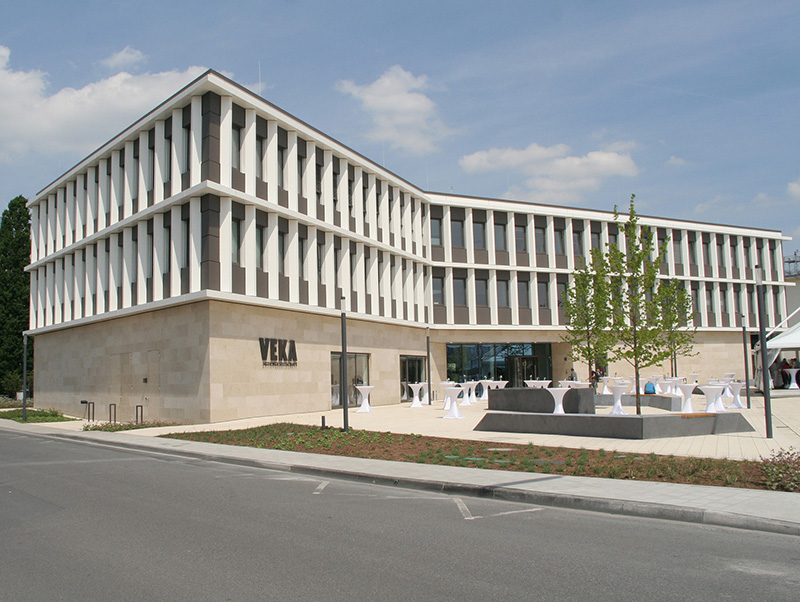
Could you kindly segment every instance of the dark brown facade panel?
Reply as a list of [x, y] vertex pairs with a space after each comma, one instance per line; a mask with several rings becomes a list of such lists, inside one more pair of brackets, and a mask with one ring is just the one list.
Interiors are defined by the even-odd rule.
[[204, 161], [201, 165], [201, 180], [206, 181], [210, 181], [218, 183], [220, 182], [220, 166], [218, 162]]
[[245, 268], [232, 262], [232, 292], [238, 294], [245, 294], [246, 290], [245, 278]]
[[201, 290], [212, 290], [219, 291], [220, 287], [220, 265], [218, 261], [205, 261], [201, 263]]
[[241, 106], [233, 102], [232, 107], [232, 128], [244, 128], [246, 123], [246, 113], [244, 107]]

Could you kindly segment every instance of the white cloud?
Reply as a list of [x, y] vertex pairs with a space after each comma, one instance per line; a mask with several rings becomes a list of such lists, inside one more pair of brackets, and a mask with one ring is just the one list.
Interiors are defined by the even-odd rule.
[[684, 166], [688, 163], [685, 159], [672, 155], [674, 156], [670, 156], [666, 163], [666, 165], [675, 167]]
[[90, 152], [100, 144], [126, 127], [206, 70], [202, 67], [190, 67], [184, 71], [174, 71], [133, 75], [124, 71], [78, 88], [64, 88], [49, 94], [46, 73], [39, 71], [15, 71], [9, 67], [10, 49], [0, 45], [0, 162], [12, 163], [21, 161], [28, 153], [50, 154], [64, 152], [80, 155]]
[[131, 68], [145, 61], [145, 55], [140, 51], [129, 46], [125, 46], [122, 50], [113, 54], [109, 57], [99, 62], [106, 67], [113, 70]]
[[630, 154], [606, 150], [592, 151], [582, 156], [569, 155], [571, 148], [565, 143], [547, 147], [534, 143], [524, 149], [498, 148], [478, 152], [462, 157], [458, 162], [467, 174], [495, 171], [517, 171], [526, 176], [523, 185], [512, 187], [507, 194], [513, 197], [542, 202], [576, 203], [581, 201], [582, 193], [599, 189], [607, 178], [615, 176], [633, 177], [638, 174], [638, 169]]
[[367, 136], [376, 142], [387, 142], [394, 148], [400, 149], [416, 154], [426, 154], [436, 150], [438, 142], [448, 135], [449, 131], [438, 116], [436, 105], [433, 101], [420, 91], [428, 88], [427, 76], [415, 76], [398, 65], [390, 68], [371, 84], [358, 85], [350, 79], [337, 82], [336, 88], [361, 102], [362, 109], [372, 117], [373, 125]]
[[800, 178], [799, 178], [793, 182], [790, 182], [787, 186], [787, 194], [794, 199], [800, 199]]

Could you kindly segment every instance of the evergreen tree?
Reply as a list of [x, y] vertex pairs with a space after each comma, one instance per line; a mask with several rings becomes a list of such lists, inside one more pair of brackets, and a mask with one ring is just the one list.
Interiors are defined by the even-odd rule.
[[[30, 263], [30, 214], [24, 197], [18, 196], [9, 203], [0, 220], [0, 393], [11, 396], [17, 391], [21, 390], [23, 379], [23, 331], [29, 328], [29, 276], [23, 269]], [[28, 370], [32, 372], [32, 345], [29, 344]]]

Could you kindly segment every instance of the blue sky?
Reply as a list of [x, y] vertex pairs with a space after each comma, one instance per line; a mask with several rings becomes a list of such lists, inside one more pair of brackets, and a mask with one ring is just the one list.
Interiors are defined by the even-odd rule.
[[779, 230], [795, 239], [783, 245], [786, 255], [800, 248], [800, 2], [641, 2], [467, 1], [340, 2], [311, 0], [238, 2], [92, 1], [70, 3], [29, 0], [5, 5], [0, 26], [0, 211], [18, 193], [30, 197], [61, 173], [207, 68], [213, 68], [258, 92], [270, 101], [427, 190], [611, 210], [636, 193], [639, 213]]

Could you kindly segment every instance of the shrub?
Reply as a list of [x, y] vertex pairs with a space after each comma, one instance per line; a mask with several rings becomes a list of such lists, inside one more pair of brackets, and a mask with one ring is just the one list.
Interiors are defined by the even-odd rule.
[[793, 492], [800, 492], [800, 451], [790, 447], [788, 450], [780, 450], [775, 452], [768, 458], [762, 458], [762, 467], [765, 475], [768, 489], [779, 490]]

